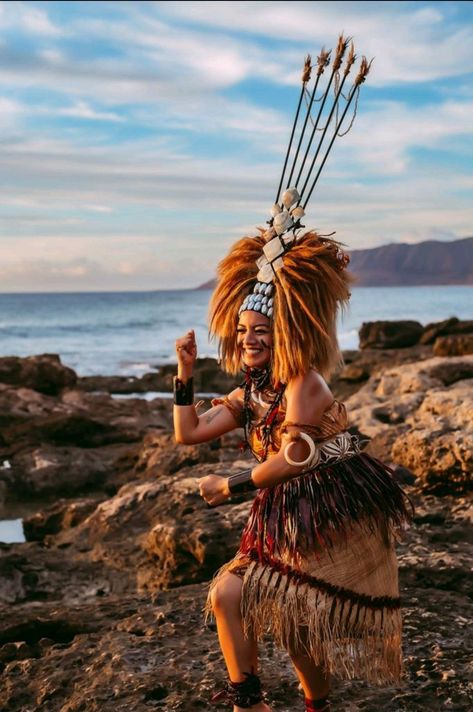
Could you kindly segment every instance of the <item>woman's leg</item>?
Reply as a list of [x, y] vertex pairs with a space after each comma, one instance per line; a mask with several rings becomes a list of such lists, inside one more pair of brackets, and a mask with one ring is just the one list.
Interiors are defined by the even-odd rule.
[[[258, 655], [257, 642], [253, 637], [244, 637], [240, 608], [242, 581], [239, 577], [228, 572], [216, 583], [211, 595], [211, 602], [217, 625], [217, 630], [220, 644], [227, 668], [231, 683], [246, 683], [249, 673], [256, 676], [258, 667]], [[271, 712], [269, 706], [262, 701], [249, 708], [254, 712]], [[240, 712], [240, 707], [235, 703], [234, 712]]]
[[211, 594], [211, 602], [216, 621], [219, 640], [230, 678], [234, 682], [239, 682], [245, 679], [244, 672], [250, 672], [257, 673], [258, 660], [257, 643], [254, 638], [244, 636], [240, 610], [240, 605], [242, 585], [242, 580], [237, 576], [228, 572], [217, 582]]
[[[323, 700], [327, 697], [330, 691], [330, 676], [325, 673], [323, 667], [315, 664], [313, 660], [307, 655], [292, 653], [291, 659], [304, 692], [306, 698], [314, 701]], [[329, 710], [328, 702], [325, 709]]]

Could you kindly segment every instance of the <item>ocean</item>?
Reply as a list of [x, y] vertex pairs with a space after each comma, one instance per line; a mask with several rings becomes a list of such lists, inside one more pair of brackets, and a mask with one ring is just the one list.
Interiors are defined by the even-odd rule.
[[[216, 356], [216, 346], [207, 339], [207, 312], [211, 292], [207, 290], [177, 290], [170, 291], [83, 293], [0, 294], [0, 356], [12, 355], [23, 356], [44, 353], [58, 353], [64, 364], [73, 368], [80, 375], [140, 375], [161, 365], [175, 362], [174, 341], [190, 329], [195, 328], [199, 356]], [[407, 319], [416, 320], [424, 324], [454, 316], [473, 319], [473, 286], [450, 286], [394, 287], [358, 287], [353, 289], [350, 308], [339, 321], [338, 334], [342, 349], [358, 348], [358, 330], [365, 321]]]

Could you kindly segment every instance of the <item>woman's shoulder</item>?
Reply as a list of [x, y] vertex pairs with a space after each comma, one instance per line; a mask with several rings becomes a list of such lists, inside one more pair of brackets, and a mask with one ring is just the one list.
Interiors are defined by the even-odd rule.
[[286, 387], [286, 396], [288, 399], [299, 398], [304, 398], [317, 399], [328, 408], [335, 400], [333, 395], [325, 380], [317, 370], [313, 369], [309, 369], [306, 373], [298, 375], [289, 381]]

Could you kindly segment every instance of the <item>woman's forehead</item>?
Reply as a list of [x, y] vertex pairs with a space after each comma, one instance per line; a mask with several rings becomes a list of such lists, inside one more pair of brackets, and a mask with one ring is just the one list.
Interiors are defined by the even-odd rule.
[[258, 326], [270, 327], [270, 322], [269, 318], [262, 314], [258, 312], [250, 310], [244, 310], [239, 316], [238, 325], [249, 326], [255, 327]]

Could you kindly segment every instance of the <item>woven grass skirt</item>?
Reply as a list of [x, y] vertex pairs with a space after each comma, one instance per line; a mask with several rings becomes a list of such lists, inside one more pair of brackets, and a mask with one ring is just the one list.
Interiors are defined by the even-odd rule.
[[[370, 456], [361, 454], [346, 463], [340, 463], [330, 472], [307, 473], [276, 487], [258, 491], [236, 556], [218, 570], [210, 584], [204, 612], [206, 621], [213, 616], [211, 601], [212, 592], [225, 575], [232, 573], [242, 579], [241, 612], [244, 634], [259, 639], [268, 634], [291, 655], [308, 655], [327, 672], [341, 679], [361, 679], [380, 685], [403, 682], [402, 629], [397, 560], [395, 546], [412, 515], [405, 506], [407, 498], [392, 477], [390, 469]], [[340, 477], [340, 467], [348, 465], [351, 473], [363, 472], [369, 486], [349, 499], [350, 492], [344, 491], [344, 481], [352, 489], [352, 478]], [[376, 483], [369, 475], [369, 470], [376, 470]], [[330, 519], [330, 508], [335, 508], [337, 515]], [[343, 512], [342, 502], [352, 510]], [[359, 477], [355, 477], [358, 486], [363, 485]], [[354, 509], [356, 502], [365, 504]], [[382, 499], [376, 504], [377, 495]]]

